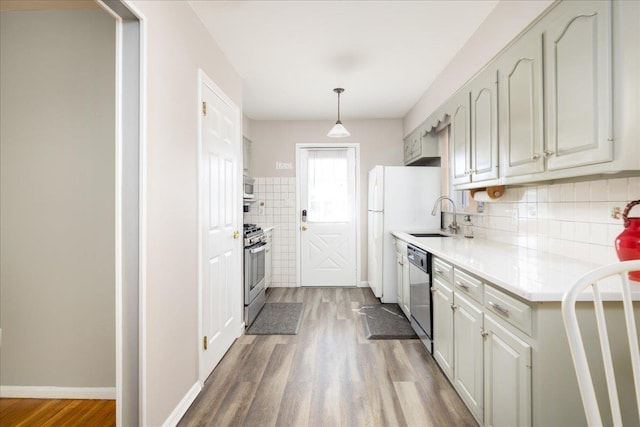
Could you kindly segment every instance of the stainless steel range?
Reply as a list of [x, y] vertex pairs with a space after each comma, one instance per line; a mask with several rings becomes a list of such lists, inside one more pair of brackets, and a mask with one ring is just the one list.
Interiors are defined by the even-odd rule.
[[265, 290], [265, 260], [266, 238], [263, 230], [255, 224], [244, 224], [243, 237], [244, 235], [244, 299], [245, 309], [244, 313], [245, 323], [247, 327], [251, 325], [263, 307], [266, 299]]

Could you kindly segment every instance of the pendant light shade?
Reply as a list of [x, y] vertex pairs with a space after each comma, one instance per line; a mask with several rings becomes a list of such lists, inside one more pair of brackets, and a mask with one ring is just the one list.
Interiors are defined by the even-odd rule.
[[338, 119], [336, 123], [327, 135], [328, 137], [337, 138], [347, 137], [351, 135], [344, 126], [340, 120], [340, 94], [345, 90], [342, 88], [335, 88], [334, 90], [338, 95]]

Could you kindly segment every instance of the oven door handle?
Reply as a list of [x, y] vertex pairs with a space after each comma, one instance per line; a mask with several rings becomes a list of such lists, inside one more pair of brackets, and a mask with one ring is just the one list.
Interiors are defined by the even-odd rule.
[[250, 249], [249, 252], [251, 254], [255, 254], [264, 251], [266, 248], [266, 243], [265, 245], [261, 245], [260, 247], [254, 249]]

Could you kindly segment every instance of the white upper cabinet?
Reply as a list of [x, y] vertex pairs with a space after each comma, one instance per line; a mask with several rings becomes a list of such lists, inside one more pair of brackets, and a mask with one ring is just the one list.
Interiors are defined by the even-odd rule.
[[[640, 172], [640, 28], [640, 1], [563, 0], [557, 3], [516, 39], [479, 73], [451, 97], [444, 109], [449, 117], [450, 129], [449, 155], [451, 180], [458, 190], [504, 184], [508, 185], [618, 173], [637, 176]], [[443, 111], [439, 110], [426, 120], [430, 124], [440, 117]]]
[[471, 159], [470, 155], [471, 151], [470, 126], [470, 99], [468, 91], [463, 91], [454, 97], [449, 110], [451, 111], [450, 120], [450, 151], [449, 151], [452, 180], [453, 184], [462, 184], [471, 182]]
[[544, 172], [543, 85], [543, 42], [542, 35], [534, 32], [526, 34], [511, 47], [498, 61], [499, 102], [500, 108], [500, 131], [501, 163], [503, 177], [509, 177]]
[[554, 170], [609, 161], [613, 160], [612, 132], [612, 29], [611, 2], [595, 1], [566, 1], [558, 5], [544, 22], [546, 95], [547, 146], [544, 154], [547, 159], [547, 169]]
[[498, 99], [497, 94], [498, 90], [497, 73], [495, 67], [489, 67], [473, 80], [470, 85], [471, 109], [471, 168], [470, 173], [472, 182], [484, 181], [498, 178]]

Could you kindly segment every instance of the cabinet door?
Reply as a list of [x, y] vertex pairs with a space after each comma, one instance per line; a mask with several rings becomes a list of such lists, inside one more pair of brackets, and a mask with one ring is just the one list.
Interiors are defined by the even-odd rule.
[[402, 265], [403, 269], [402, 282], [402, 299], [397, 300], [401, 302], [401, 307], [408, 319], [411, 315], [410, 308], [410, 275], [409, 271], [410, 265], [406, 254], [402, 256]]
[[403, 262], [403, 256], [401, 252], [397, 251], [396, 254], [396, 275], [397, 297], [398, 304], [402, 309], [403, 293], [404, 269]]
[[553, 18], [545, 27], [546, 106], [547, 116], [547, 169], [554, 170], [609, 161], [613, 159], [612, 132], [612, 69], [611, 2], [597, 1], [569, 1], [560, 3], [554, 10]]
[[458, 184], [467, 183], [471, 181], [470, 170], [470, 152], [471, 148], [470, 143], [470, 108], [469, 93], [464, 90], [464, 93], [458, 94], [455, 98], [451, 108], [450, 143], [450, 148], [449, 152], [451, 168], [452, 184]]
[[510, 48], [499, 60], [498, 80], [499, 84], [500, 124], [500, 140], [502, 175], [507, 177], [544, 172], [543, 139], [543, 36], [537, 31], [526, 35]]
[[411, 161], [412, 157], [412, 135], [409, 135], [404, 141], [404, 164], [408, 164]]
[[483, 329], [483, 311], [473, 303], [456, 292], [454, 298], [454, 386], [480, 424], [482, 424], [483, 418], [483, 339], [482, 335]]
[[453, 294], [452, 289], [439, 279], [434, 278], [433, 310], [434, 314], [433, 327], [434, 357], [444, 372], [450, 380], [453, 380], [453, 306]]
[[243, 175], [247, 176], [251, 176], [251, 146], [252, 142], [244, 136], [243, 139]]
[[484, 394], [485, 420], [485, 426], [506, 427], [514, 427], [531, 426], [531, 347], [492, 319], [490, 315], [485, 315], [485, 331], [487, 335], [484, 347], [484, 356], [485, 390]]
[[498, 137], [497, 70], [492, 66], [475, 78], [471, 85], [471, 180], [475, 182], [498, 178]]

